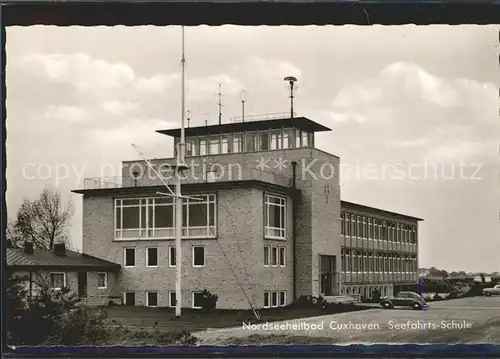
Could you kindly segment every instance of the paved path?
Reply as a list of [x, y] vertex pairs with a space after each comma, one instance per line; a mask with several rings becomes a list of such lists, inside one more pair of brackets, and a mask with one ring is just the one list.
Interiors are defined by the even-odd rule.
[[297, 320], [285, 322], [269, 323], [275, 327], [256, 326], [228, 328], [203, 331], [196, 334], [203, 344], [269, 344], [280, 343], [272, 338], [287, 337], [286, 343], [293, 344], [293, 338], [308, 338], [307, 343], [314, 344], [334, 343], [339, 344], [362, 343], [370, 344], [377, 343], [479, 343], [500, 343], [500, 296], [495, 297], [479, 297], [459, 299], [439, 302], [431, 302], [429, 310], [419, 311], [404, 308], [388, 310], [375, 308], [360, 312], [351, 312]]

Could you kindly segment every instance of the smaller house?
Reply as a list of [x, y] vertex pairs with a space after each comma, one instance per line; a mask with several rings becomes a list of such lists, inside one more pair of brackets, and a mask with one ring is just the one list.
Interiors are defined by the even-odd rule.
[[26, 242], [23, 248], [7, 248], [7, 269], [10, 275], [22, 275], [28, 277], [28, 292], [31, 297], [36, 290], [36, 283], [40, 276], [47, 277], [55, 290], [68, 287], [77, 294], [83, 304], [91, 306], [106, 305], [111, 301], [120, 301], [121, 297], [114, 297], [117, 278], [121, 265], [92, 256], [66, 249], [65, 244], [61, 243], [54, 244], [54, 250], [38, 249], [33, 247], [33, 243]]

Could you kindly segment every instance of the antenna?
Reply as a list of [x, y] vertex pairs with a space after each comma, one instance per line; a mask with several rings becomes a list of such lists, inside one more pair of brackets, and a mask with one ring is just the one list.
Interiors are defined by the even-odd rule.
[[218, 100], [218, 104], [219, 120], [219, 125], [221, 125], [222, 117], [222, 99], [221, 84], [219, 84]]
[[189, 129], [190, 125], [191, 115], [191, 111], [189, 110], [187, 110], [186, 113], [187, 126]]
[[294, 91], [296, 91], [297, 87], [295, 84], [297, 82], [297, 78], [296, 78], [292, 76], [289, 76], [284, 78], [284, 81], [287, 81], [287, 89], [288, 89], [290, 93], [289, 98], [290, 96], [291, 108], [291, 118], [295, 117], [294, 116], [294, 105], [293, 101], [294, 97]]
[[245, 116], [245, 103], [247, 100], [248, 96], [248, 92], [244, 90], [241, 90], [239, 94], [239, 100], [241, 101], [242, 105], [242, 122], [244, 122]]

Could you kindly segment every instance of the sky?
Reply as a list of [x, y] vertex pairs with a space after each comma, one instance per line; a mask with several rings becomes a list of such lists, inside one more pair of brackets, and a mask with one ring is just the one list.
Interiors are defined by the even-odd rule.
[[[316, 135], [316, 147], [341, 157], [341, 199], [426, 219], [420, 225], [419, 245], [420, 267], [434, 266], [449, 270], [500, 271], [500, 225], [499, 146], [500, 132], [498, 88], [499, 26], [337, 26], [277, 27], [209, 26], [187, 27], [185, 31], [186, 67], [186, 108], [191, 111], [191, 126], [218, 122], [217, 93], [221, 83], [224, 122], [241, 114], [240, 90], [248, 92], [245, 110], [246, 115], [289, 111], [289, 102], [283, 78], [290, 75], [299, 78], [294, 111], [333, 129]], [[148, 158], [172, 157], [172, 140], [154, 130], [180, 126], [180, 67], [181, 27], [62, 27], [7, 27], [6, 49], [7, 57], [7, 202], [9, 218], [14, 218], [23, 198], [36, 199], [43, 188], [48, 187], [60, 192], [64, 200], [72, 200], [76, 208], [71, 229], [72, 247], [81, 249], [82, 197], [69, 191], [83, 188], [83, 178], [119, 175], [121, 161], [140, 159], [130, 143], [138, 144]]]

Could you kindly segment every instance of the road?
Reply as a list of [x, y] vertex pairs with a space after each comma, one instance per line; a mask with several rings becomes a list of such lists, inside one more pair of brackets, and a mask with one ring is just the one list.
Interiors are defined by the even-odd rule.
[[463, 343], [477, 344], [482, 343], [500, 343], [500, 296], [494, 297], [480, 297], [466, 298], [430, 303], [430, 308], [422, 312], [406, 308], [389, 310], [376, 308], [360, 312], [351, 312], [297, 320], [287, 322], [269, 323], [276, 327], [257, 326], [217, 329], [195, 333], [203, 344], [229, 345], [260, 344], [373, 344], [378, 343], [395, 344], [408, 343], [423, 344], [442, 343], [446, 344]]

